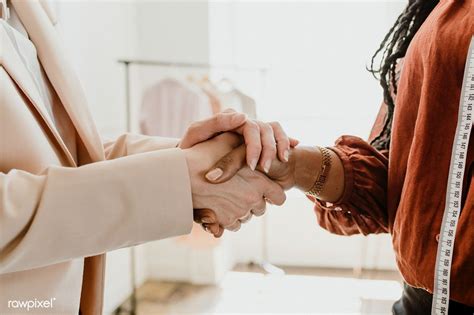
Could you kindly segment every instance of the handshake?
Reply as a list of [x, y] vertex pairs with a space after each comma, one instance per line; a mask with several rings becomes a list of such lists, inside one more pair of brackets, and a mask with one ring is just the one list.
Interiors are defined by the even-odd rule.
[[207, 120], [196, 122], [190, 126], [179, 145], [184, 151], [188, 165], [191, 183], [192, 198], [194, 211], [194, 220], [202, 225], [204, 229], [216, 237], [220, 237], [225, 230], [237, 231], [242, 224], [250, 220], [252, 215], [260, 216], [265, 213], [266, 203], [282, 205], [286, 198], [284, 191], [295, 185], [295, 162], [293, 158], [293, 148], [297, 145], [298, 141], [288, 137], [278, 123], [266, 123], [248, 119], [245, 115], [232, 110], [228, 110]]

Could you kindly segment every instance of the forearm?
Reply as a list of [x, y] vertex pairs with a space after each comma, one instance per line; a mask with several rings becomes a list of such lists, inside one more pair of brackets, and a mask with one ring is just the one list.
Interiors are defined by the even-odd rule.
[[[305, 192], [309, 191], [317, 180], [321, 170], [322, 157], [320, 150], [316, 147], [301, 146], [294, 149], [291, 155], [292, 162], [294, 163], [294, 187]], [[344, 171], [342, 162], [338, 156], [334, 151], [330, 150], [331, 160], [331, 166], [325, 183], [318, 199], [330, 202], [336, 202], [342, 195], [344, 187]]]
[[179, 140], [177, 139], [161, 137], [150, 136], [127, 133], [117, 138], [116, 140], [104, 142], [104, 151], [107, 160], [133, 155], [138, 153], [142, 153], [166, 149], [175, 148], [177, 145]]
[[40, 176], [20, 170], [11, 170], [8, 174], [0, 173], [0, 256], [0, 274], [37, 268], [81, 257], [91, 256], [100, 253], [146, 242], [189, 233], [192, 221], [192, 209], [190, 185], [185, 157], [177, 148], [140, 154], [124, 158], [88, 164], [77, 168], [53, 166], [49, 167]]

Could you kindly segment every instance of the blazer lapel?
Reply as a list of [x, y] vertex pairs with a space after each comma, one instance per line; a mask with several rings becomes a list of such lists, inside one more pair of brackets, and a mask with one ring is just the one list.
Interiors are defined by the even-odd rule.
[[36, 86], [33, 81], [30, 74], [26, 68], [8, 35], [5, 26], [0, 24], [0, 47], [2, 48], [1, 55], [1, 64], [12, 79], [17, 85], [28, 99], [43, 120], [55, 140], [65, 155], [68, 161], [72, 166], [76, 166], [75, 160], [70, 153], [54, 125], [39, 93]]
[[30, 38], [35, 45], [42, 65], [50, 81], [71, 119], [89, 154], [94, 161], [105, 160], [102, 142], [94, 124], [92, 117], [88, 110], [86, 99], [79, 81], [72, 67], [67, 60], [66, 55], [53, 24], [44, 10], [40, 2], [36, 1], [12, 0], [11, 2], [27, 31]]

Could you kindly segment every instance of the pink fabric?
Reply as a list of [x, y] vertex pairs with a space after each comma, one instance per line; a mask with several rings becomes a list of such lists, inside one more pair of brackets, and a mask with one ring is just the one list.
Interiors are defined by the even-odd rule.
[[178, 138], [183, 136], [187, 128], [192, 122], [206, 118], [212, 115], [212, 108], [209, 98], [199, 89], [173, 79], [164, 79], [149, 89], [145, 92], [140, 113], [140, 132], [147, 135]]

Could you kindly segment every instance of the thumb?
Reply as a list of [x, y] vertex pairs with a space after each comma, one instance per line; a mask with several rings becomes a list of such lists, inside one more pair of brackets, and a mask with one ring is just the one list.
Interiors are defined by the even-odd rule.
[[206, 173], [205, 177], [212, 183], [221, 183], [226, 181], [233, 177], [240, 169], [246, 165], [246, 148], [244, 143], [238, 147], [234, 149], [222, 158]]
[[193, 123], [187, 130], [179, 145], [180, 148], [185, 149], [191, 147], [196, 144], [212, 138], [219, 133], [235, 129], [242, 125], [247, 119], [247, 115], [233, 111], [224, 111], [226, 112], [219, 113], [207, 119]]

